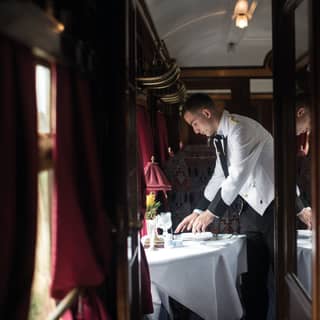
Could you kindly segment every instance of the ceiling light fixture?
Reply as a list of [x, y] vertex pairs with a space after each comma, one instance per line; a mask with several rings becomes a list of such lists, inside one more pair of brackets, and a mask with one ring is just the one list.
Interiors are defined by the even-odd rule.
[[235, 24], [237, 27], [242, 29], [247, 27], [248, 25], [248, 21], [252, 19], [253, 14], [257, 6], [257, 2], [256, 1], [252, 1], [250, 8], [249, 7], [248, 0], [238, 0], [235, 6], [233, 15], [232, 19], [235, 20]]
[[248, 25], [248, 19], [246, 15], [239, 14], [236, 18], [236, 20], [235, 24], [238, 28], [242, 29], [247, 27]]

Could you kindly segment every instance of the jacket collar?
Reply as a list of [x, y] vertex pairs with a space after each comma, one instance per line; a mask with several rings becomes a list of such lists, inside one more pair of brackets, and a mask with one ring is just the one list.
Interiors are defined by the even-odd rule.
[[230, 111], [224, 110], [220, 120], [218, 128], [216, 134], [218, 135], [227, 136], [228, 130], [228, 120], [230, 113], [228, 112]]

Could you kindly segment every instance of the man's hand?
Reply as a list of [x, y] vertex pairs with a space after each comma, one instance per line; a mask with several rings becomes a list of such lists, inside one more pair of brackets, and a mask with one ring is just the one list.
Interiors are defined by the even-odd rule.
[[312, 228], [312, 211], [310, 207], [306, 207], [308, 208], [305, 208], [299, 213], [298, 214], [299, 219], [305, 224], [306, 224], [309, 230], [313, 229]]
[[206, 210], [196, 218], [197, 219], [193, 222], [192, 231], [193, 233], [200, 232], [204, 232], [209, 224], [213, 222], [214, 218], [214, 214], [212, 213], [208, 210]]
[[184, 218], [180, 223], [175, 230], [175, 233], [182, 232], [186, 229], [190, 231], [193, 225], [193, 222], [198, 218], [199, 214], [195, 212], [194, 212]]

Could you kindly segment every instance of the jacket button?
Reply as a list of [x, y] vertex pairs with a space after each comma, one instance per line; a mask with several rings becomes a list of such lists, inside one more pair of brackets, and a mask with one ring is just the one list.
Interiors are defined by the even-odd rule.
[[248, 195], [249, 194], [244, 194], [244, 198], [245, 196], [247, 199]]
[[263, 200], [260, 200], [260, 204], [263, 204]]

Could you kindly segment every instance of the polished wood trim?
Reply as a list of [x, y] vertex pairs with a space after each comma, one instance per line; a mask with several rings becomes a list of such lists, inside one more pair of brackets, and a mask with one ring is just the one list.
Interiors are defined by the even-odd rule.
[[250, 117], [252, 117], [250, 105], [250, 88], [249, 79], [247, 78], [243, 78], [243, 79], [235, 81], [231, 89], [232, 99], [229, 109], [232, 113], [240, 114], [245, 110], [247, 111], [246, 115]]
[[[128, 222], [138, 220], [137, 201], [138, 192], [137, 184], [138, 172], [137, 174], [136, 121], [136, 89], [135, 84], [137, 59], [136, 58], [136, 0], [120, 0], [107, 2], [97, 1], [97, 28], [101, 33], [101, 38], [109, 41], [97, 41], [97, 68], [94, 109], [95, 113], [95, 128], [97, 132], [99, 154], [101, 163], [104, 187], [103, 198], [108, 216], [114, 226], [112, 263], [110, 263], [110, 276], [108, 280], [112, 289], [106, 288], [111, 316], [114, 319], [128, 320], [142, 318], [140, 310], [140, 283], [139, 271], [136, 263], [129, 264], [128, 249], [135, 251], [138, 241], [133, 242], [128, 246], [131, 237], [137, 238], [137, 230], [132, 230]], [[108, 75], [112, 75], [112, 81], [107, 81]], [[106, 18], [106, 11], [113, 13]], [[139, 264], [138, 257], [134, 260]]]
[[187, 89], [187, 91], [190, 90], [209, 90], [216, 89], [214, 90], [221, 89], [228, 89], [232, 91], [232, 89], [241, 86], [242, 83], [247, 83], [249, 78], [245, 77], [242, 78], [194, 78], [186, 79], [185, 78], [184, 83]]
[[126, 65], [130, 67], [127, 69], [128, 75], [125, 93], [125, 117], [123, 120], [125, 121], [126, 143], [126, 168], [127, 174], [126, 178], [127, 200], [127, 217], [128, 221], [127, 242], [127, 251], [123, 254], [127, 255], [130, 249], [132, 257], [128, 264], [128, 287], [127, 289], [129, 294], [128, 299], [130, 315], [130, 319], [142, 319], [141, 282], [140, 257], [140, 231], [141, 225], [138, 202], [138, 195], [141, 189], [138, 185], [138, 179], [139, 175], [138, 166], [138, 145], [136, 125], [136, 82], [137, 40], [137, 0], [129, 0], [127, 4], [127, 25], [128, 49], [128, 53]]
[[161, 41], [159, 37], [152, 18], [148, 8], [144, 0], [137, 0], [137, 8], [139, 13], [143, 19], [154, 41], [155, 39], [156, 43], [160, 44]]
[[214, 100], [231, 100], [232, 98], [231, 94], [214, 94], [208, 93], [209, 96]]
[[168, 58], [169, 58], [169, 53], [164, 41], [161, 40], [159, 36], [148, 8], [145, 2], [145, 0], [138, 0], [136, 1], [137, 5], [137, 9], [140, 15], [152, 38], [155, 46], [159, 51], [160, 52], [158, 52], [164, 61]]
[[[194, 79], [186, 79], [184, 82], [188, 91], [191, 90], [193, 91], [200, 90], [203, 92], [209, 91], [207, 93], [212, 96], [223, 97], [228, 97], [231, 93], [210, 92], [210, 90], [228, 89], [232, 92], [234, 88], [240, 87], [242, 83], [247, 83], [248, 79], [249, 78], [205, 78], [197, 79], [193, 78]], [[272, 99], [273, 97], [272, 93], [251, 93], [250, 96], [251, 99]]]
[[294, 273], [288, 273], [285, 278], [286, 283], [289, 289], [289, 305], [292, 306], [289, 311], [289, 320], [310, 320], [312, 307], [311, 303], [311, 299], [307, 293], [306, 293], [304, 288], [301, 284], [297, 277]]
[[312, 295], [312, 310], [313, 320], [319, 319], [320, 311], [320, 165], [319, 160], [320, 140], [320, 58], [320, 46], [319, 42], [320, 32], [320, 21], [318, 15], [320, 11], [320, 5], [319, 0], [311, 0], [309, 9], [310, 25], [310, 59], [311, 63], [310, 68], [311, 73], [312, 111], [312, 133], [313, 137], [312, 142], [312, 169], [311, 173], [312, 181], [312, 198], [313, 220], [313, 224], [314, 228], [313, 233], [313, 280], [312, 284], [313, 288]]
[[273, 98], [273, 94], [269, 93], [259, 93], [255, 94], [251, 94], [250, 99], [253, 100], [272, 100]]
[[283, 11], [285, 14], [289, 14], [293, 12], [294, 12], [294, 10], [305, 0], [286, 0], [283, 6]]
[[270, 50], [266, 55], [264, 61], [264, 67], [272, 72], [272, 50]]
[[189, 79], [184, 79], [184, 83], [186, 87], [187, 91], [190, 90], [201, 90], [220, 89], [231, 89], [232, 86], [239, 81], [239, 79], [221, 78], [187, 78]]
[[296, 185], [295, 178], [296, 174], [295, 161], [296, 156], [295, 133], [295, 106], [294, 108], [295, 85], [294, 15], [286, 15], [283, 11], [284, 0], [272, 0], [273, 52], [274, 116], [274, 137], [275, 159], [275, 252], [276, 297], [276, 309], [277, 319], [288, 319], [290, 306], [288, 297], [289, 295], [289, 289], [285, 281], [285, 276], [289, 273], [295, 272], [296, 267], [295, 210]]
[[144, 106], [142, 107], [147, 107], [147, 96], [145, 95], [139, 94], [138, 96], [137, 94], [136, 100], [136, 104], [139, 105]]
[[242, 77], [257, 78], [268, 78], [272, 77], [272, 73], [270, 69], [261, 67], [252, 67], [248, 68], [242, 67], [244, 68], [181, 68], [181, 80], [185, 80], [189, 78], [213, 78], [217, 77], [222, 78]]
[[310, 59], [309, 54], [307, 51], [306, 53], [302, 54], [296, 61], [296, 69], [299, 70], [307, 66], [309, 62]]

